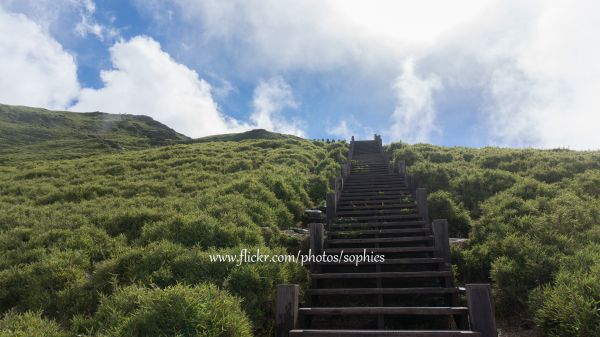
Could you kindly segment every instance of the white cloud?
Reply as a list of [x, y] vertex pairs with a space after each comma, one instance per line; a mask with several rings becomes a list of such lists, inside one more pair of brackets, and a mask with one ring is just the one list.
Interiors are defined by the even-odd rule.
[[0, 5], [0, 102], [8, 104], [15, 104], [37, 106], [58, 109], [64, 109], [77, 95], [79, 87], [74, 59], [68, 52], [41, 27], [23, 15], [8, 13]]
[[439, 78], [433, 75], [423, 78], [419, 77], [415, 72], [414, 65], [414, 61], [409, 59], [405, 62], [403, 72], [397, 79], [393, 86], [397, 94], [398, 101], [391, 118], [391, 125], [385, 134], [393, 140], [401, 140], [412, 143], [428, 141], [433, 133], [437, 132], [438, 128], [435, 123], [436, 115], [433, 98], [433, 93], [442, 88]]
[[112, 26], [112, 20], [103, 20], [106, 22], [99, 22], [96, 18], [96, 3], [92, 0], [0, 0], [0, 4], [11, 12], [24, 14], [30, 19], [55, 36], [61, 36], [63, 39], [73, 33], [80, 37], [85, 37], [90, 34], [103, 41], [107, 40], [111, 42], [119, 36], [119, 30]]
[[327, 132], [329, 134], [340, 138], [349, 141], [353, 135], [357, 139], [371, 139], [374, 134], [373, 130], [369, 127], [362, 124], [355, 118], [352, 116], [342, 118], [337, 125], [332, 126], [328, 127]]
[[78, 111], [105, 111], [148, 115], [189, 136], [196, 137], [245, 130], [249, 127], [221, 113], [211, 94], [211, 85], [199, 77], [196, 72], [173, 60], [168, 54], [161, 50], [160, 44], [148, 37], [139, 36], [127, 41], [118, 42], [110, 49], [111, 57], [114, 69], [102, 71], [100, 75], [105, 86], [99, 89], [83, 88], [76, 105], [70, 109]]
[[[577, 148], [596, 147], [600, 142], [598, 111], [600, 96], [594, 94], [599, 86], [600, 45], [595, 42], [600, 34], [600, 21], [595, 18], [600, 3], [594, 0], [508, 1], [422, 1], [418, 2], [380, 1], [374, 4], [358, 0], [255, 1], [173, 0], [184, 22], [188, 22], [189, 34], [201, 38], [187, 38], [191, 53], [208, 50], [235, 55], [236, 69], [258, 75], [296, 71], [323, 72], [334, 71], [353, 72], [357, 81], [387, 83], [403, 76], [403, 61], [411, 57], [419, 67], [419, 73], [435, 76], [445, 85], [437, 92], [443, 96], [446, 92], [471, 98], [471, 120], [479, 124], [477, 129], [489, 129], [489, 138], [481, 141], [500, 145], [569, 146]], [[390, 109], [389, 113], [393, 120], [402, 121], [425, 120], [444, 128], [435, 114], [424, 105], [425, 115], [402, 111], [404, 102]], [[404, 87], [403, 91], [421, 91], [422, 81], [406, 79], [405, 84], [396, 86], [389, 91], [399, 93], [398, 86]], [[408, 137], [415, 140], [430, 140], [426, 127], [418, 124], [419, 130]], [[161, 5], [155, 2], [154, 11], [161, 13]], [[408, 134], [401, 126], [396, 136]], [[408, 88], [410, 82], [417, 87]]]
[[250, 118], [255, 128], [261, 128], [278, 132], [300, 136], [304, 136], [304, 132], [301, 128], [301, 122], [296, 120], [289, 121], [281, 116], [281, 112], [285, 109], [294, 109], [299, 106], [293, 94], [291, 87], [280, 77], [275, 77], [265, 81], [261, 81], [254, 90], [253, 105], [253, 110]]

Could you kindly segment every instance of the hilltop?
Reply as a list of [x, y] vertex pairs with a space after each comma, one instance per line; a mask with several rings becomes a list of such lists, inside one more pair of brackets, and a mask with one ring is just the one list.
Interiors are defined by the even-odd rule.
[[3, 162], [27, 159], [65, 159], [81, 157], [93, 154], [116, 152], [127, 150], [136, 150], [159, 146], [176, 144], [190, 139], [148, 116], [123, 114], [112, 114], [99, 112], [81, 113], [62, 111], [55, 111], [39, 108], [5, 105], [0, 104], [0, 156]]

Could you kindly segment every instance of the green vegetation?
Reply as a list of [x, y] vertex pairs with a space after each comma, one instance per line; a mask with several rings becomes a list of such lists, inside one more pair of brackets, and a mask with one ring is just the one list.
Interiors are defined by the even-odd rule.
[[[347, 149], [345, 143], [326, 143], [270, 134], [259, 140], [250, 132], [246, 140], [201, 142], [103, 154], [91, 149], [85, 157], [59, 160], [48, 154], [35, 161], [35, 152], [27, 152], [28, 159], [16, 161], [17, 155], [0, 165], [0, 314], [0, 335], [41, 335], [45, 330], [49, 335], [118, 336], [231, 336], [268, 335], [272, 333], [275, 289], [277, 284], [289, 282], [306, 284], [309, 277], [305, 268], [293, 263], [269, 263], [243, 264], [210, 262], [209, 253], [239, 254], [242, 247], [268, 254], [285, 254], [298, 249], [300, 242], [281, 231], [297, 224], [305, 208], [322, 203], [330, 180], [338, 171]], [[83, 152], [63, 144], [60, 157], [83, 157]], [[17, 153], [21, 143], [15, 141], [11, 153]]]
[[431, 218], [448, 218], [451, 234], [456, 237], [470, 237], [470, 246], [463, 250], [453, 249], [453, 260], [460, 282], [492, 282], [497, 313], [505, 317], [515, 317], [525, 320], [533, 320], [548, 336], [579, 337], [600, 335], [600, 208], [600, 152], [580, 152], [561, 149], [549, 150], [483, 148], [479, 149], [441, 147], [423, 144], [411, 145], [395, 143], [386, 148], [393, 159], [407, 161], [409, 173], [415, 173], [421, 185], [428, 187]]
[[149, 148], [155, 146], [174, 144], [190, 140], [188, 138], [149, 117], [123, 114], [111, 114], [98, 112], [82, 113], [51, 111], [45, 109], [5, 105], [0, 104], [0, 165], [11, 162], [34, 159], [65, 159], [81, 157], [96, 154]]

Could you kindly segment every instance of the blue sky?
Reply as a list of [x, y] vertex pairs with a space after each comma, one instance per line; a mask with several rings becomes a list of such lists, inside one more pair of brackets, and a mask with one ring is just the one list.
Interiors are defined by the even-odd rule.
[[373, 133], [383, 134], [384, 141], [429, 142], [434, 144], [471, 146], [566, 147], [577, 149], [597, 149], [600, 142], [600, 62], [600, 47], [597, 40], [600, 35], [600, 22], [594, 16], [600, 9], [598, 1], [418, 1], [307, 0], [301, 1], [145, 0], [0, 0], [0, 102], [81, 111], [146, 114], [192, 137], [261, 128], [313, 138], [371, 138]]

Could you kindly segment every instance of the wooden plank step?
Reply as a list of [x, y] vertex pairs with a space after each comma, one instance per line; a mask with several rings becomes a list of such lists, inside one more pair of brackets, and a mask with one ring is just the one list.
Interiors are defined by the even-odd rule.
[[[410, 208], [398, 208], [396, 209], [383, 209], [379, 210], [377, 209], [367, 210], [369, 209], [350, 211], [337, 211], [336, 214], [337, 217], [345, 217], [364, 216], [389, 215], [418, 214]], [[410, 211], [412, 213], [406, 213]]]
[[343, 222], [341, 221], [334, 224], [330, 225], [330, 228], [334, 229], [339, 228], [350, 228], [373, 227], [384, 227], [407, 226], [426, 226], [425, 222], [421, 220], [422, 221], [400, 221], [368, 222], [361, 223], [353, 222]]
[[459, 293], [458, 288], [450, 287], [419, 287], [417, 288], [344, 288], [322, 289], [310, 289], [306, 290], [307, 294], [316, 296], [327, 295], [377, 295], [381, 294], [407, 295], [419, 294], [426, 295], [455, 294]]
[[377, 272], [343, 273], [313, 273], [312, 276], [313, 279], [355, 279], [378, 278], [428, 278], [451, 277], [451, 271], [420, 271], [418, 272]]
[[362, 230], [358, 230], [342, 231], [344, 230], [336, 231], [328, 231], [328, 237], [347, 237], [363, 235], [393, 234], [403, 234], [426, 233], [431, 233], [430, 229], [426, 228], [404, 228], [402, 229], [384, 229]]
[[355, 244], [378, 243], [388, 243], [411, 242], [418, 242], [429, 241], [433, 240], [433, 236], [408, 236], [406, 237], [384, 238], [371, 238], [349, 239], [329, 239], [325, 241], [330, 244]]
[[[398, 199], [390, 199], [392, 200], [378, 201], [338, 201], [338, 208], [342, 208], [363, 207], [367, 208], [380, 206], [383, 207], [401, 207], [405, 205], [411, 204], [415, 204], [414, 201], [405, 201]], [[413, 198], [408, 198], [411, 199]]]
[[333, 330], [311, 329], [296, 329], [290, 331], [290, 337], [358, 337], [362, 336], [369, 337], [480, 337], [480, 332], [457, 330]]
[[345, 193], [343, 192], [340, 199], [345, 202], [348, 201], [371, 200], [396, 200], [401, 201], [403, 198], [412, 197], [411, 193], [397, 192], [389, 192], [385, 193], [377, 192], [353, 193]]
[[299, 313], [305, 315], [386, 315], [425, 315], [429, 316], [446, 315], [464, 315], [468, 313], [468, 308], [464, 307], [301, 307], [299, 309]]
[[418, 206], [414, 203], [407, 203], [385, 204], [361, 205], [343, 205], [340, 203], [337, 208], [337, 212], [344, 211], [367, 210], [383, 210], [388, 209], [415, 208]]
[[345, 254], [363, 254], [365, 250], [369, 253], [371, 252], [376, 253], [408, 253], [431, 252], [435, 251], [433, 247], [383, 247], [379, 248], [327, 248], [323, 250], [328, 254], [340, 254], [342, 249]]
[[[361, 265], [380, 264], [392, 265], [395, 264], [436, 264], [444, 262], [444, 259], [440, 258], [397, 258], [395, 259], [385, 259], [384, 262], [365, 261], [360, 263]], [[341, 261], [343, 262], [322, 262], [316, 263], [319, 265], [355, 265], [357, 262], [347, 262]]]
[[365, 216], [361, 215], [345, 216], [340, 216], [339, 219], [342, 220], [345, 218], [348, 218], [358, 220], [366, 221], [373, 220], [377, 221], [386, 220], [412, 219], [418, 219], [419, 215], [416, 213], [412, 213], [414, 214], [407, 214], [385, 215], [381, 215]]

